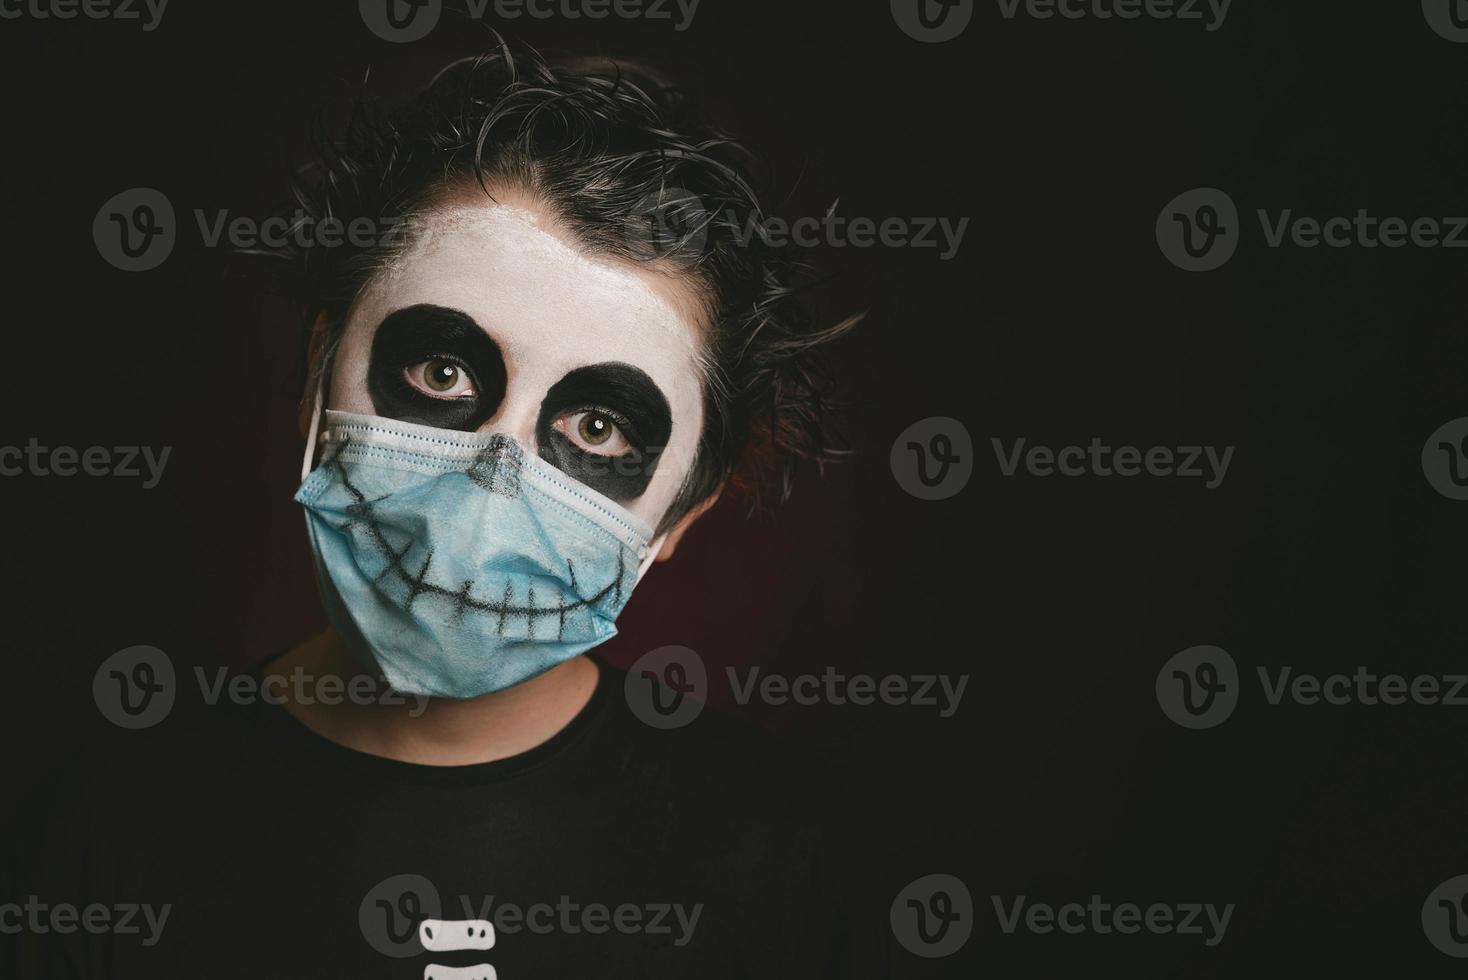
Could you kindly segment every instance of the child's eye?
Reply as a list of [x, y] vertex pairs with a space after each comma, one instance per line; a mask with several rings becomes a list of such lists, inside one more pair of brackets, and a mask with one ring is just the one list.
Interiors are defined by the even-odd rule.
[[439, 357], [415, 364], [405, 368], [405, 378], [414, 388], [432, 397], [443, 399], [476, 397], [477, 393], [474, 388], [472, 378], [468, 371], [455, 361]]
[[553, 426], [577, 447], [583, 451], [597, 455], [614, 456], [625, 455], [630, 449], [630, 443], [613, 415], [606, 411], [598, 409], [584, 409], [562, 415], [555, 420]]

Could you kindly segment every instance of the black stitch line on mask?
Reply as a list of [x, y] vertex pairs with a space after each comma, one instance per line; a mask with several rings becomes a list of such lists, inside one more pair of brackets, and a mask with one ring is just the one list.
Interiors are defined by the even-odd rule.
[[455, 621], [461, 623], [464, 617], [466, 605], [470, 600], [470, 595], [472, 588], [472, 580], [465, 580], [460, 590], [456, 595]]
[[425, 589], [427, 575], [433, 556], [433, 551], [428, 551], [415, 580], [409, 583], [409, 594], [404, 610], [410, 612], [414, 603], [418, 597]]
[[[571, 589], [573, 593], [579, 594], [574, 566], [573, 562], [567, 558], [568, 573], [570, 579]], [[559, 623], [557, 639], [561, 641], [564, 637], [566, 617], [565, 612], [561, 610], [559, 618]]]
[[533, 611], [535, 608], [535, 595], [532, 583], [528, 588], [528, 593], [527, 604], [532, 611], [527, 617], [527, 639], [533, 640], [534, 638], [536, 617]]
[[[412, 541], [406, 542], [401, 549], [393, 549], [374, 523], [369, 520], [368, 525], [369, 531], [374, 533], [374, 539], [380, 538], [380, 545], [393, 557], [374, 580], [374, 584], [378, 584], [384, 581], [397, 567], [401, 567], [407, 553], [411, 549]], [[412, 589], [412, 578], [405, 576], [405, 580]], [[372, 506], [370, 502], [362, 512], [366, 512]]]
[[365, 494], [351, 482], [344, 465], [334, 457], [330, 463], [355, 501], [346, 510], [356, 515], [366, 528], [373, 543], [389, 561], [378, 581], [393, 573], [409, 587], [408, 609], [420, 594], [453, 600], [456, 614], [461, 618], [468, 609], [498, 616], [497, 634], [502, 635], [506, 616], [526, 616], [528, 637], [533, 639], [535, 625], [542, 616], [557, 614], [563, 623], [566, 613], [595, 605], [612, 592], [620, 602], [625, 575], [625, 563], [619, 560], [615, 579], [592, 597], [548, 607], [535, 607], [532, 585], [529, 604], [522, 606], [513, 605], [513, 584], [507, 581], [503, 602], [475, 600], [467, 589], [449, 590], [426, 580], [428, 561], [416, 576], [403, 563], [411, 541], [400, 550], [391, 547], [375, 514], [375, 505], [383, 499], [368, 500]]

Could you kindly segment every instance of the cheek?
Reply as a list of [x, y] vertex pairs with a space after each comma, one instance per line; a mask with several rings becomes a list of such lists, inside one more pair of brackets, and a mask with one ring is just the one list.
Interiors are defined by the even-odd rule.
[[659, 460], [656, 471], [645, 493], [635, 500], [624, 502], [623, 506], [650, 526], [656, 527], [677, 497], [691, 471], [701, 435], [703, 422], [701, 394], [695, 398], [682, 397], [673, 399], [674, 424], [672, 436], [667, 449]]
[[375, 413], [367, 383], [370, 360], [370, 329], [357, 322], [349, 322], [334, 354], [330, 372], [328, 397], [326, 407], [336, 410], [371, 415]]

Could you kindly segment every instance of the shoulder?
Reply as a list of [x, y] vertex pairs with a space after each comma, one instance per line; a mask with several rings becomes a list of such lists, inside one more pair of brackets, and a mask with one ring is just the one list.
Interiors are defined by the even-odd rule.
[[23, 814], [30, 822], [57, 825], [85, 824], [93, 834], [112, 828], [119, 837], [204, 814], [215, 801], [228, 804], [228, 787], [243, 786], [263, 763], [262, 741], [273, 737], [279, 726], [269, 716], [270, 706], [261, 703], [241, 704], [224, 701], [213, 704], [179, 704], [154, 726], [135, 730], [119, 730], [91, 751], [58, 763], [57, 770], [32, 794]]
[[733, 820], [778, 827], [785, 832], [797, 831], [817, 824], [818, 770], [787, 742], [704, 704], [681, 707], [671, 718], [650, 709], [636, 677], [602, 663], [606, 735], [628, 785], [702, 812], [722, 823]]

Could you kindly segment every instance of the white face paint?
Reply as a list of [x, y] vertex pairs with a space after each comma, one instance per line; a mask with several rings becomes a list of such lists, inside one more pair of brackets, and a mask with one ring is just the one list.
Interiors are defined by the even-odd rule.
[[649, 378], [668, 405], [672, 431], [650, 482], [634, 497], [621, 496], [618, 503], [654, 527], [677, 495], [689, 471], [703, 425], [700, 302], [695, 286], [650, 264], [586, 255], [558, 233], [541, 211], [490, 202], [475, 187], [473, 196], [459, 196], [437, 209], [415, 227], [416, 237], [402, 256], [363, 290], [347, 319], [331, 373], [329, 408], [382, 416], [369, 381], [377, 329], [391, 313], [426, 304], [466, 314], [498, 346], [505, 373], [504, 397], [479, 429], [509, 434], [538, 455], [545, 430], [542, 408], [551, 389], [574, 369], [607, 364], [629, 365]]

